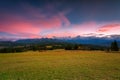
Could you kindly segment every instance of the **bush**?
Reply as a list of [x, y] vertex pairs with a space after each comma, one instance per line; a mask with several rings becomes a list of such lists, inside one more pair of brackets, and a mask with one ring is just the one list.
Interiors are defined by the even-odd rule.
[[119, 48], [116, 40], [112, 42], [111, 45], [111, 51], [119, 51]]
[[78, 45], [74, 45], [73, 48], [73, 50], [78, 50], [79, 45], [78, 47]]
[[71, 45], [67, 45], [65, 48], [65, 50], [72, 50], [72, 46]]

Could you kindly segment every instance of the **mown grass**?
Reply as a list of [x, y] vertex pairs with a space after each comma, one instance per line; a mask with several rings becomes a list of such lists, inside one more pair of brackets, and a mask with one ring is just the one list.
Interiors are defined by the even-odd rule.
[[34, 52], [31, 51], [27, 52], [20, 53], [0, 54], [0, 80], [120, 80], [120, 54], [118, 53], [107, 53], [100, 51], [70, 51], [58, 50], [54, 50], [52, 51]]

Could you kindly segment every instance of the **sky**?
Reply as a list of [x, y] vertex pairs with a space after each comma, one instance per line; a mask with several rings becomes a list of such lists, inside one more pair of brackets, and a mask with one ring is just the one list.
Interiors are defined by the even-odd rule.
[[45, 37], [49, 38], [56, 37], [69, 37], [67, 36], [74, 37], [79, 35], [82, 36], [97, 36], [116, 35], [120, 35], [120, 0], [0, 0], [0, 39], [17, 39], [36, 38], [40, 38]]

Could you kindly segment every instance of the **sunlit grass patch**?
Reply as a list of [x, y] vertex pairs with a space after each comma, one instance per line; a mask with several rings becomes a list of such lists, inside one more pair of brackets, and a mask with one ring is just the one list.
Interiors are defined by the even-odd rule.
[[115, 53], [107, 53], [100, 51], [83, 51], [75, 50], [71, 51], [59, 50], [52, 50], [54, 51], [49, 51], [37, 52], [39, 51], [32, 52], [32, 51], [20, 53], [2, 54], [0, 54], [0, 80], [120, 80], [120, 54]]

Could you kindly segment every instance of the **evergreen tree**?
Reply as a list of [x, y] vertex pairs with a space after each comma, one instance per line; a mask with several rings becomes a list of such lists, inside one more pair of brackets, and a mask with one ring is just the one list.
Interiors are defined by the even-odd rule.
[[77, 50], [79, 46], [76, 44], [73, 46], [73, 50]]
[[119, 51], [119, 48], [116, 40], [112, 42], [111, 45], [111, 51]]
[[65, 50], [72, 50], [72, 45], [67, 45], [65, 48]]

